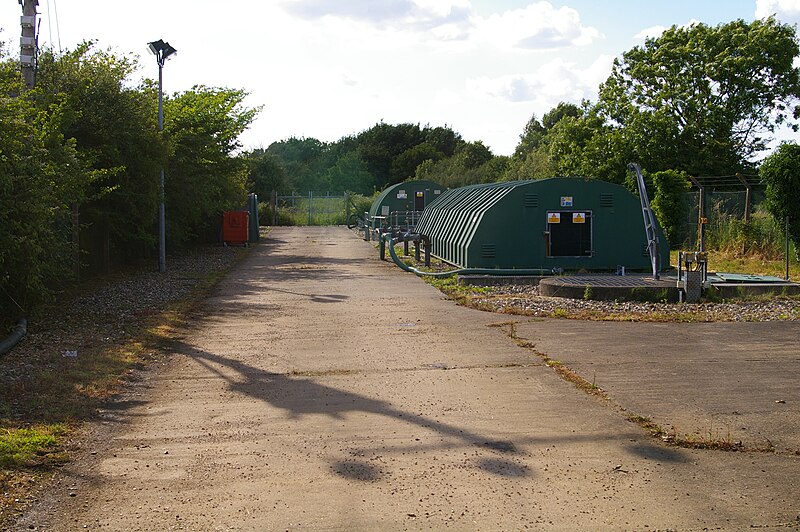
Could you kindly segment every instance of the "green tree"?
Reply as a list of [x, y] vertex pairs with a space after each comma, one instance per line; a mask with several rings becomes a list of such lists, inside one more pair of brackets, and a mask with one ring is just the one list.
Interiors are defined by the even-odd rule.
[[414, 124], [405, 124], [391, 125], [382, 122], [357, 135], [359, 156], [375, 179], [377, 187], [381, 189], [388, 185], [403, 181], [407, 176], [404, 171], [392, 174], [392, 165], [396, 157], [413, 147], [425, 141], [425, 136], [419, 126]]
[[557, 174], [558, 167], [551, 157], [549, 144], [551, 130], [563, 119], [568, 117], [578, 119], [582, 118], [585, 114], [583, 109], [571, 103], [561, 102], [543, 116], [541, 122], [534, 114], [526, 125], [503, 179], [512, 180], [552, 177]]
[[784, 226], [787, 216], [789, 219], [789, 231], [790, 237], [794, 244], [797, 257], [800, 261], [800, 145], [793, 143], [784, 143], [772, 154], [763, 161], [759, 171], [760, 180], [766, 184], [766, 205], [769, 212], [780, 226]]
[[48, 109], [58, 105], [61, 109], [59, 129], [65, 138], [72, 139], [79, 161], [78, 168], [90, 183], [78, 205], [82, 227], [81, 239], [86, 261], [95, 268], [109, 269], [111, 262], [125, 262], [139, 258], [153, 248], [156, 233], [154, 229], [159, 198], [159, 168], [167, 152], [158, 135], [155, 89], [152, 83], [134, 87], [130, 79], [138, 67], [135, 59], [94, 49], [93, 43], [85, 42], [72, 51], [57, 55], [46, 49], [39, 57], [36, 89], [30, 94], [39, 108]]
[[74, 268], [74, 250], [71, 237], [71, 206], [82, 197], [86, 185], [73, 141], [64, 138], [60, 130], [65, 112], [64, 102], [55, 103], [44, 110], [37, 107], [30, 91], [24, 92], [22, 81], [16, 61], [10, 60], [0, 51], [0, 335], [5, 333], [5, 325], [20, 316], [29, 315], [41, 303], [48, 300], [56, 286], [61, 287], [71, 278]]
[[686, 216], [687, 205], [685, 200], [686, 194], [691, 187], [690, 182], [684, 172], [669, 170], [651, 174], [654, 192], [651, 206], [671, 246], [676, 247], [683, 243], [683, 236], [681, 232], [681, 225]]
[[445, 158], [445, 155], [430, 144], [424, 142], [411, 147], [395, 157], [392, 162], [390, 170], [390, 176], [393, 182], [399, 182], [414, 176], [418, 165], [427, 160], [437, 161]]
[[684, 28], [675, 26], [665, 31], [661, 37], [647, 40], [644, 46], [638, 46], [623, 54], [622, 60], [615, 60], [611, 75], [600, 87], [599, 114], [606, 123], [623, 130], [625, 142], [643, 165], [652, 170], [679, 169], [693, 174], [720, 175], [750, 168], [752, 159], [765, 149], [770, 135], [778, 125], [785, 123], [797, 127], [795, 121], [800, 115], [797, 103], [800, 96], [800, 69], [792, 64], [799, 52], [796, 33], [793, 27], [769, 18], [749, 23], [739, 20], [713, 27], [698, 23]]
[[464, 142], [461, 136], [450, 128], [446, 127], [425, 127], [422, 132], [424, 136], [424, 142], [443, 154], [446, 157], [451, 157], [459, 146]]
[[327, 170], [325, 178], [328, 190], [339, 192], [352, 192], [358, 194], [370, 195], [373, 191], [374, 183], [374, 179], [367, 169], [366, 165], [359, 157], [357, 152], [351, 151], [342, 155], [332, 167]]
[[196, 86], [191, 90], [171, 96], [165, 102], [165, 137], [171, 152], [167, 167], [166, 189], [168, 238], [172, 246], [185, 246], [201, 240], [212, 240], [218, 237], [214, 230], [223, 211], [243, 206], [247, 190], [248, 166], [244, 159], [233, 155], [240, 147], [239, 136], [251, 123], [260, 109], [244, 107], [243, 101], [248, 93], [237, 89]]
[[325, 172], [333, 163], [329, 161], [329, 145], [313, 137], [303, 138], [292, 137], [285, 140], [272, 143], [267, 149], [268, 153], [277, 157], [286, 173], [286, 182], [291, 190], [304, 192], [318, 190], [325, 187]]
[[268, 201], [272, 193], [276, 191], [282, 192], [287, 190], [287, 181], [286, 172], [277, 156], [262, 149], [257, 149], [244, 155], [244, 158], [247, 162], [249, 169], [249, 178], [250, 190], [258, 195], [259, 201]]

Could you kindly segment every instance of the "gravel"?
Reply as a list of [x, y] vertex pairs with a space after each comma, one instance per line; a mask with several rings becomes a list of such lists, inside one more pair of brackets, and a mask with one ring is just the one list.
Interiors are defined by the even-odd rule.
[[541, 317], [562, 317], [617, 320], [648, 321], [800, 321], [800, 298], [778, 298], [718, 303], [677, 303], [623, 302], [573, 299], [540, 296], [538, 286], [524, 285], [507, 285], [480, 289], [470, 297], [471, 305], [490, 311]]
[[26, 378], [34, 368], [53, 366], [53, 357], [80, 357], [83, 350], [103, 346], [121, 345], [132, 337], [147, 319], [167, 310], [174, 304], [184, 300], [211, 275], [229, 268], [240, 254], [242, 248], [216, 247], [203, 247], [179, 256], [168, 256], [166, 273], [159, 273], [155, 267], [133, 268], [87, 282], [73, 290], [74, 296], [65, 295], [43, 315], [29, 319], [28, 335], [2, 359], [0, 366], [0, 384]]

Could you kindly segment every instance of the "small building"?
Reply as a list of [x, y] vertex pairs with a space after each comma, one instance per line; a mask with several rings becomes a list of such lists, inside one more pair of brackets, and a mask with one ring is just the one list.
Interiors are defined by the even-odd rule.
[[415, 223], [426, 206], [439, 197], [447, 189], [438, 183], [428, 180], [410, 180], [387, 187], [376, 199], [373, 203], [368, 214], [370, 222], [377, 219], [380, 223], [373, 224], [373, 228], [381, 226], [394, 225], [406, 225]]
[[[417, 232], [430, 238], [432, 254], [448, 262], [463, 268], [598, 270], [616, 270], [620, 265], [630, 270], [650, 270], [651, 266], [641, 204], [639, 198], [622, 186], [598, 180], [577, 178], [550, 178], [546, 179], [473, 185], [447, 191], [427, 207], [416, 227]], [[660, 262], [662, 270], [669, 267], [669, 248], [661, 227], [656, 227], [660, 246]]]

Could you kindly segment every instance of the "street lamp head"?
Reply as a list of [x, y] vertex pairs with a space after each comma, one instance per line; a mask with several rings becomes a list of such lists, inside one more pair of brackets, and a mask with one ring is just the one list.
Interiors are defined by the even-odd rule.
[[152, 53], [157, 56], [164, 45], [165, 44], [163, 40], [159, 39], [159, 40], [148, 43], [148, 47], [151, 52]]
[[165, 42], [164, 45], [163, 51], [163, 55], [164, 59], [166, 59], [177, 52], [177, 50], [168, 43]]
[[170, 56], [178, 51], [168, 43], [159, 38], [159, 40], [148, 43], [148, 47], [151, 52], [156, 56], [158, 64], [163, 65], [164, 61]]

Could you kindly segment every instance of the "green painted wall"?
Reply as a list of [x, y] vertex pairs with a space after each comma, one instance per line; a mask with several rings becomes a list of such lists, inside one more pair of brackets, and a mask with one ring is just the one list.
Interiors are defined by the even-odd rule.
[[[639, 198], [621, 186], [601, 181], [577, 178], [553, 178], [547, 179], [475, 185], [447, 191], [427, 208], [417, 227], [417, 231], [431, 238], [433, 254], [461, 267], [488, 268], [562, 268], [566, 270], [615, 270], [620, 264], [628, 269], [649, 271], [651, 267]], [[669, 248], [662, 231], [658, 228], [662, 269], [669, 267]], [[548, 213], [560, 213], [564, 223], [560, 225], [548, 224]], [[571, 255], [574, 246], [589, 256]], [[586, 220], [583, 225], [569, 223], [582, 219]], [[585, 241], [580, 245], [578, 235], [582, 233]]]
[[384, 207], [388, 207], [389, 212], [400, 211], [414, 211], [416, 194], [421, 191], [424, 195], [426, 206], [432, 202], [445, 192], [446, 188], [435, 182], [428, 180], [414, 180], [393, 185], [387, 188], [376, 198], [371, 207], [369, 213], [369, 217], [380, 216], [385, 211]]

